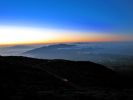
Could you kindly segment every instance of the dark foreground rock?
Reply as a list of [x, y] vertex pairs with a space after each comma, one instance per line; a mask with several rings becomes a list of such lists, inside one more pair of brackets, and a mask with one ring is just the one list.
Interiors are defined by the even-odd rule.
[[118, 74], [104, 66], [90, 62], [77, 61], [56, 60], [45, 60], [37, 59], [22, 57], [0, 57], [0, 85], [1, 99], [4, 98], [4, 99], [21, 100], [29, 99], [30, 100], [132, 100], [133, 93], [133, 89], [131, 87], [130, 89], [123, 84], [121, 78], [122, 79]]

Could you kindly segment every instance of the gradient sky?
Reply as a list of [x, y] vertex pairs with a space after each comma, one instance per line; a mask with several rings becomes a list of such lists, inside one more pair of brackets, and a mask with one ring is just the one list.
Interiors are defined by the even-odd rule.
[[[45, 29], [54, 32], [49, 36], [53, 35], [54, 36], [59, 36], [63, 33], [65, 40], [65, 35], [69, 35], [68, 37], [72, 37], [78, 36], [77, 43], [79, 38], [83, 38], [79, 41], [83, 40], [86, 41], [92, 39], [91, 41], [93, 41], [92, 37], [95, 37], [94, 41], [100, 37], [99, 40], [100, 42], [103, 38], [103, 41], [112, 40], [124, 40], [122, 41], [129, 40], [133, 40], [133, 0], [0, 0], [0, 29], [3, 27], [8, 30], [8, 28], [10, 29], [15, 26], [14, 31], [12, 30], [13, 33], [16, 29], [21, 29], [16, 34], [20, 34], [21, 30], [26, 29], [24, 28], [33, 27], [28, 30], [33, 31], [34, 27], [37, 31], [39, 29], [37, 28]], [[61, 33], [56, 31], [55, 33], [54, 29], [63, 30], [65, 30]], [[0, 31], [0, 38], [3, 31], [4, 30]], [[7, 35], [12, 34], [11, 32], [8, 32]], [[5, 41], [7, 41], [6, 38], [8, 36], [5, 36]], [[44, 34], [46, 34], [45, 30], [43, 30]], [[56, 33], [60, 33], [61, 34], [56, 35]], [[11, 42], [17, 42], [17, 40], [13, 41]], [[52, 41], [53, 37], [52, 37], [50, 41]], [[43, 42], [43, 38], [42, 40], [39, 42]], [[23, 32], [27, 32], [26, 30]], [[59, 37], [55, 39], [59, 39]], [[16, 38], [12, 38], [12, 40], [14, 39]], [[2, 41], [0, 41], [1, 43], [2, 45]], [[23, 37], [22, 35], [19, 36]], [[66, 39], [69, 40], [68, 38]], [[29, 42], [31, 41], [26, 41]]]

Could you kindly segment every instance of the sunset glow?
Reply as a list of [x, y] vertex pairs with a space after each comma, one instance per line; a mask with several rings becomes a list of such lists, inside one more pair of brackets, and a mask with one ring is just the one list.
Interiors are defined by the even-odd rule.
[[5, 26], [1, 26], [0, 29], [0, 45], [4, 45], [21, 44], [34, 44], [51, 43], [68, 42], [91, 42], [108, 41], [116, 41], [125, 40], [128, 38], [126, 37], [118, 36], [106, 34], [105, 36], [105, 34], [90, 32], [80, 32], [64, 30], [50, 29], [37, 28], [33, 28], [29, 27], [30, 28], [24, 27], [13, 27]]

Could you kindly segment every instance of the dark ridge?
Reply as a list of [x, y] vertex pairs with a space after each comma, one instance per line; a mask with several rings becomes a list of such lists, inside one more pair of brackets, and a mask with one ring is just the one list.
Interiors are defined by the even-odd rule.
[[[87, 93], [91, 93], [93, 91], [89, 89], [95, 86], [95, 92], [96, 95], [100, 93], [100, 92], [97, 93], [96, 91], [99, 91], [99, 87], [100, 88], [114, 88], [119, 85], [118, 84], [118, 77], [116, 73], [109, 69], [104, 66], [90, 62], [83, 61], [79, 61], [55, 60], [46, 60], [38, 59], [23, 57], [4, 57], [0, 56], [0, 80], [1, 78], [0, 87], [0, 91], [3, 93], [0, 95], [6, 99], [21, 100], [27, 99], [36, 100], [61, 100], [99, 100], [97, 96], [93, 96]], [[105, 100], [103, 96], [101, 100]]]
[[[52, 60], [46, 60], [36, 59], [24, 57], [3, 57], [4, 59], [5, 60], [10, 63], [27, 66], [31, 66], [37, 68], [41, 68], [48, 71], [55, 73], [60, 76], [62, 76], [71, 80], [72, 81], [76, 80], [75, 81], [75, 82], [84, 86], [88, 86], [91, 82], [89, 82], [90, 79], [93, 80], [97, 81], [99, 85], [100, 81], [102, 84], [103, 82], [109, 83], [113, 80], [111, 79], [116, 79], [113, 77], [116, 77], [116, 73], [112, 71], [112, 70], [105, 67], [99, 64], [94, 63], [87, 61], [76, 61], [60, 60], [56, 60], [58, 59]], [[83, 82], [84, 80], [87, 82]], [[82, 84], [81, 84], [82, 82], [84, 83]], [[106, 81], [107, 79], [107, 82]]]

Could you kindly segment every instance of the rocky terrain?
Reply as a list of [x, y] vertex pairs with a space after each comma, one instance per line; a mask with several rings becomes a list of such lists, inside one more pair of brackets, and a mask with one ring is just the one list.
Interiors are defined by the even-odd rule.
[[18, 57], [12, 56], [8, 57], [0, 56], [0, 77], [1, 81], [0, 84], [1, 98], [13, 100], [23, 100], [27, 99], [34, 100], [132, 100], [133, 98], [133, 92], [132, 81], [131, 83], [132, 78], [128, 78], [117, 73], [106, 67], [99, 64], [94, 63], [87, 61], [71, 61], [55, 59], [56, 60], [48, 60], [36, 59], [24, 57]]

